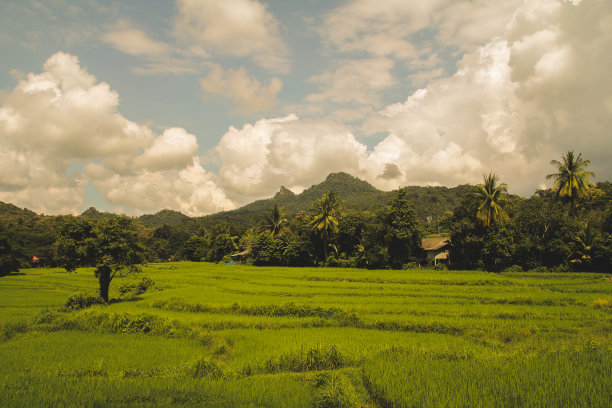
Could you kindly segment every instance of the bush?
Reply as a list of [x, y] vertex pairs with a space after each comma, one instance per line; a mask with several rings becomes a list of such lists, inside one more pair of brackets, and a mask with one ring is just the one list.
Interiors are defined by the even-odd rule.
[[155, 282], [151, 279], [147, 277], [143, 277], [140, 282], [128, 284], [126, 283], [121, 285], [118, 290], [122, 296], [127, 294], [131, 292], [136, 295], [144, 293], [151, 287], [155, 285]]
[[512, 272], [510, 273], [519, 272], [523, 272], [523, 268], [519, 265], [512, 265], [508, 267], [503, 271], [506, 272]]
[[433, 268], [433, 269], [438, 271], [443, 270], [448, 270], [448, 269], [447, 265], [442, 263], [437, 263]]
[[419, 263], [415, 262], [409, 262], [405, 264], [403, 264], [401, 269], [404, 270], [410, 270], [419, 269]]
[[188, 373], [194, 378], [202, 378], [204, 377], [209, 378], [218, 379], [222, 377], [223, 373], [221, 369], [216, 362], [205, 357], [202, 357], [189, 366]]
[[559, 273], [563, 273], [570, 272], [570, 268], [565, 264], [561, 264], [554, 267], [555, 268], [550, 268], [551, 273], [552, 272]]
[[80, 294], [75, 294], [69, 297], [65, 305], [66, 309], [74, 311], [83, 309], [88, 308], [95, 304], [106, 304], [102, 298], [98, 296], [92, 296], [85, 293], [78, 293]]

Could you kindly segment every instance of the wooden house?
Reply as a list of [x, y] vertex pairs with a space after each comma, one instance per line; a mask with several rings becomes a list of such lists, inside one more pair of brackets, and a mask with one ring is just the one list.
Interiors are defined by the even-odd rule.
[[433, 237], [429, 238], [423, 238], [421, 244], [422, 249], [426, 252], [427, 261], [435, 265], [439, 262], [446, 263], [450, 263], [450, 248], [451, 246], [450, 239], [446, 237]]

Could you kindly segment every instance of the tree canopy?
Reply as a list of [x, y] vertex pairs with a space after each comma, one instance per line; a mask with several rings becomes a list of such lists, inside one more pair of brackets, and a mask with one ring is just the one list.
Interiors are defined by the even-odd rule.
[[590, 160], [583, 160], [581, 152], [576, 156], [573, 150], [563, 153], [561, 161], [553, 160], [550, 162], [556, 168], [556, 172], [546, 176], [547, 179], [554, 179], [554, 184], [552, 188], [556, 193], [557, 198], [559, 197], [566, 198], [570, 203], [570, 214], [575, 217], [576, 213], [577, 200], [584, 198], [589, 190], [595, 184], [589, 179], [596, 176], [594, 173], [585, 169], [590, 165]]
[[60, 264], [68, 271], [74, 271], [77, 266], [96, 266], [95, 275], [99, 281], [99, 292], [104, 301], [109, 302], [109, 287], [112, 280], [117, 276], [121, 276], [140, 271], [139, 265], [143, 260], [143, 250], [139, 243], [136, 225], [131, 217], [119, 216], [98, 221], [91, 220], [84, 218], [72, 218], [59, 230], [57, 251]]
[[477, 217], [486, 228], [497, 222], [504, 223], [509, 218], [506, 212], [501, 205], [502, 196], [507, 193], [507, 185], [504, 183], [497, 185], [498, 181], [497, 177], [494, 173], [490, 173], [487, 175], [483, 173], [483, 183], [478, 185], [475, 195], [482, 201], [478, 208]]

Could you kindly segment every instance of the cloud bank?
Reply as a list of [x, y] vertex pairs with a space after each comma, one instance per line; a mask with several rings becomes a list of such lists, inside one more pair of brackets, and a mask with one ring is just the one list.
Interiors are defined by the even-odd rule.
[[213, 212], [233, 206], [215, 183], [215, 175], [205, 171], [199, 164], [197, 139], [183, 128], [171, 128], [158, 135], [146, 126], [130, 121], [118, 113], [119, 95], [103, 82], [99, 82], [82, 67], [75, 56], [59, 52], [48, 59], [41, 74], [30, 74], [9, 93], [1, 95], [0, 120], [0, 199], [46, 213], [73, 213], [81, 211], [85, 198], [85, 187], [91, 182], [113, 204], [132, 213], [157, 210], [165, 207], [179, 210], [191, 215]]
[[[0, 200], [48, 213], [77, 212], [84, 206], [88, 186], [94, 185], [111, 204], [132, 213], [153, 212], [166, 207], [197, 216], [231, 208], [272, 195], [282, 184], [297, 192], [324, 179], [332, 171], [346, 171], [385, 190], [407, 185], [451, 185], [480, 182], [482, 173], [496, 172], [514, 193], [529, 195], [545, 184], [545, 175], [551, 172], [550, 159], [559, 159], [564, 151], [573, 149], [592, 161], [598, 180], [612, 179], [612, 84], [608, 72], [612, 62], [612, 2], [593, 0], [567, 2], [556, 0], [501, 1], [494, 9], [488, 2], [419, 2], [350, 0], [324, 17], [325, 24], [319, 31], [325, 44], [341, 56], [308, 81], [316, 89], [305, 95], [299, 117], [291, 111], [228, 129], [211, 152], [200, 152], [196, 136], [178, 127], [155, 132], [151, 127], [131, 121], [118, 112], [119, 94], [84, 70], [75, 56], [58, 52], [45, 63], [41, 74], [30, 74], [0, 98]], [[279, 24], [259, 2], [243, 0], [224, 3], [182, 0], [179, 16], [184, 15], [185, 32], [176, 35], [202, 37], [191, 45], [219, 54], [225, 41], [237, 41], [233, 56], [260, 58], [239, 44], [249, 35], [263, 45], [259, 55], [267, 55], [266, 69], [281, 71], [286, 68], [288, 51], [283, 43], [276, 55], [263, 50], [278, 40]], [[252, 114], [275, 105], [283, 83], [274, 79], [264, 85], [245, 70], [209, 64], [211, 71], [199, 81], [204, 96], [229, 99], [240, 112]], [[431, 40], [461, 54], [452, 76], [441, 70], [435, 51], [428, 55], [427, 42], [414, 39], [433, 26]], [[385, 105], [383, 96], [401, 81], [397, 76], [397, 65], [413, 67], [411, 76], [421, 87]], [[163, 46], [138, 32], [133, 32], [124, 52], [164, 53]], [[184, 13], [199, 8], [232, 15], [223, 27]], [[237, 30], [237, 7], [244, 6], [244, 20], [263, 23]], [[198, 157], [216, 157], [218, 172], [205, 171]], [[378, 142], [366, 145], [368, 135], [376, 135]], [[347, 24], [337, 24], [342, 14]], [[484, 23], [483, 31], [473, 29]]]

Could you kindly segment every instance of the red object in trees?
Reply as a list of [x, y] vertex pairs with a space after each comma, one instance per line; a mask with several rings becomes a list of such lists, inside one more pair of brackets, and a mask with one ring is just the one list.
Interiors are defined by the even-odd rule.
[[39, 262], [39, 258], [37, 256], [33, 256], [32, 258], [32, 262]]

